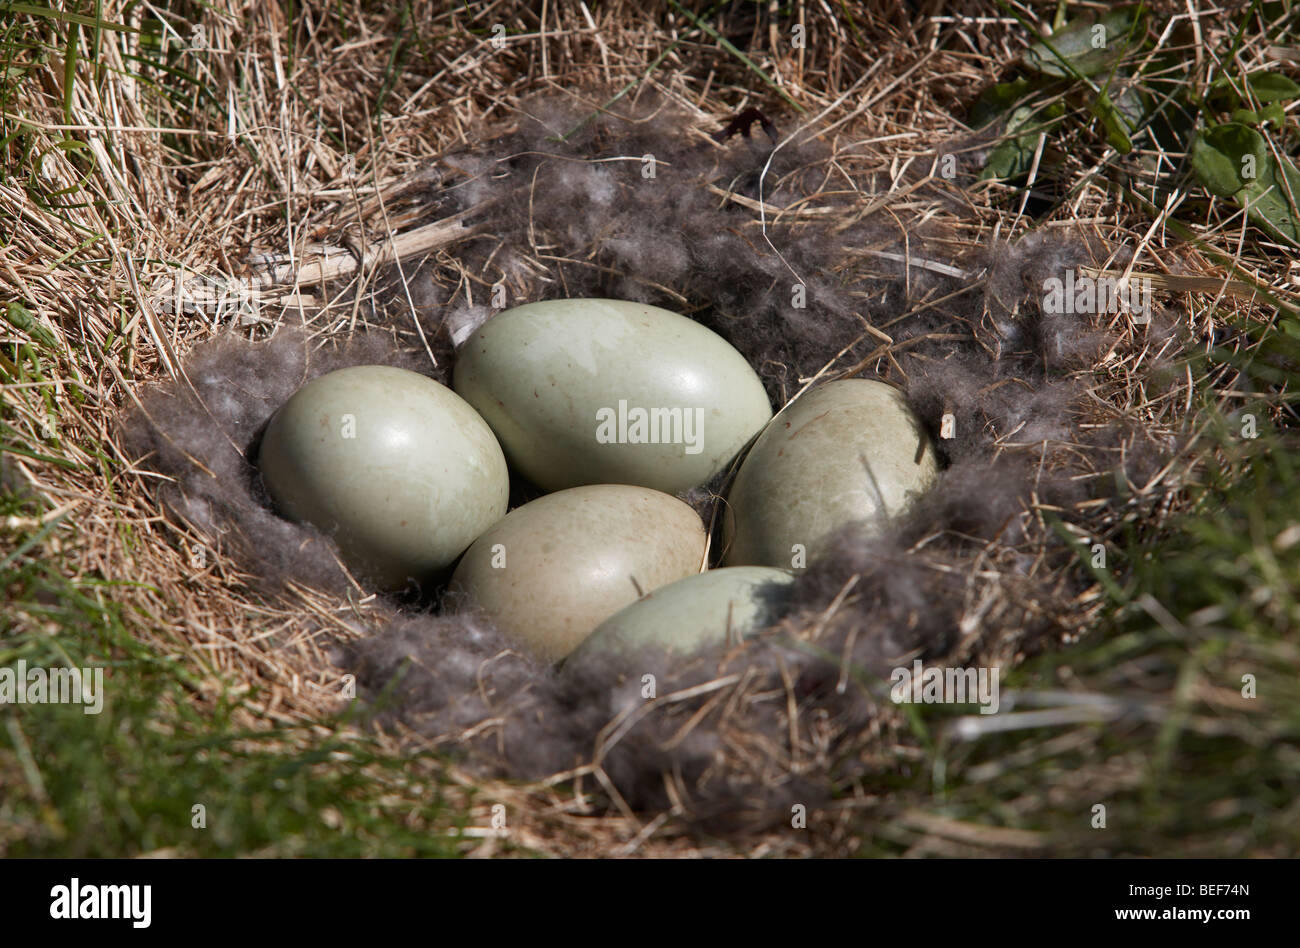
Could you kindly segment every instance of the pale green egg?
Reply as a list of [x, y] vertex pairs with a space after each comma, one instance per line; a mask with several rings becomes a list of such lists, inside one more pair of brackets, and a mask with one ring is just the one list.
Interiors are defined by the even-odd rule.
[[417, 373], [389, 366], [363, 365], [332, 371], [304, 385], [276, 412], [264, 432], [257, 460], [264, 484], [277, 510], [290, 519], [311, 523], [336, 540], [345, 563], [357, 576], [384, 588], [398, 588], [409, 580], [426, 581], [448, 566], [472, 541], [506, 513], [509, 488], [505, 458], [488, 425], [467, 403], [447, 387]]
[[757, 440], [741, 466], [726, 499], [724, 518], [725, 565], [760, 565], [801, 570], [821, 551], [829, 534], [847, 523], [859, 523], [868, 531], [878, 533], [886, 523], [932, 486], [939, 472], [936, 455], [927, 434], [899, 391], [883, 382], [850, 378], [814, 387], [777, 414]]
[[603, 621], [645, 593], [699, 571], [707, 548], [703, 523], [692, 508], [667, 494], [631, 485], [591, 485], [545, 495], [514, 510], [475, 541], [463, 557], [452, 578], [452, 589], [461, 591], [526, 651], [551, 661], [563, 658]]
[[685, 656], [705, 648], [739, 643], [777, 618], [794, 578], [788, 571], [765, 567], [738, 566], [711, 570], [684, 578], [652, 592], [601, 623], [568, 659], [567, 666], [580, 667], [595, 656], [630, 658], [645, 650]]
[[468, 339], [457, 355], [454, 389], [481, 413], [495, 431], [513, 467], [545, 491], [587, 484], [625, 483], [676, 493], [704, 483], [724, 468], [771, 417], [771, 408], [760, 380], [745, 359], [720, 336], [692, 320], [652, 305], [608, 299], [571, 299], [526, 304], [494, 315]]

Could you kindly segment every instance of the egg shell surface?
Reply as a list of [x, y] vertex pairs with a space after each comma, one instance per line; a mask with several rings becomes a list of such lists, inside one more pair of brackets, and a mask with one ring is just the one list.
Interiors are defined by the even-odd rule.
[[497, 313], [472, 334], [458, 353], [453, 386], [492, 425], [513, 467], [547, 492], [585, 484], [625, 483], [676, 493], [707, 482], [771, 419], [771, 407], [760, 380], [745, 359], [719, 335], [690, 319], [652, 305], [610, 299], [574, 299], [530, 303]]
[[787, 571], [766, 567], [739, 566], [715, 569], [689, 576], [647, 594], [600, 624], [568, 659], [568, 664], [576, 667], [594, 654], [629, 657], [646, 648], [684, 656], [708, 647], [737, 643], [772, 620], [795, 578]]
[[310, 522], [337, 541], [343, 560], [356, 575], [385, 589], [401, 587], [410, 580], [425, 581], [450, 565], [473, 540], [506, 513], [509, 488], [506, 460], [487, 423], [448, 387], [415, 372], [384, 365], [363, 365], [328, 372], [303, 386], [275, 413], [263, 434], [257, 460], [264, 484], [277, 510], [292, 520]]
[[547, 494], [515, 509], [473, 543], [458, 566], [451, 581], [494, 620], [500, 629], [535, 656], [556, 661], [568, 654], [604, 620], [648, 592], [699, 571], [705, 555], [706, 539], [703, 523], [691, 507], [667, 494], [632, 485], [590, 485]]
[[757, 440], [739, 469], [724, 506], [724, 565], [764, 565], [801, 571], [820, 551], [829, 533], [850, 522], [862, 522], [868, 531], [878, 533], [891, 517], [902, 511], [937, 480], [939, 469], [936, 455], [926, 432], [900, 392], [883, 382], [859, 379], [832, 381], [813, 388], [778, 413]]

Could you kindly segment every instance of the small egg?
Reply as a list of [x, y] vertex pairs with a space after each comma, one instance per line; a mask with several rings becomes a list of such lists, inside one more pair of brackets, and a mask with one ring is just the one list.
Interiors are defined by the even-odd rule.
[[600, 623], [647, 592], [699, 571], [706, 553], [705, 527], [693, 508], [664, 493], [630, 485], [595, 485], [569, 489], [540, 497], [514, 510], [474, 542], [456, 569], [451, 582], [496, 621], [501, 630], [538, 657], [556, 661], [569, 653]]
[[780, 412], [759, 437], [742, 464], [727, 497], [724, 516], [725, 564], [730, 565], [762, 565], [800, 570], [820, 552], [829, 534], [849, 522], [864, 522], [867, 530], [879, 533], [889, 517], [898, 514], [937, 480], [937, 460], [931, 441], [899, 391], [882, 382], [857, 379], [828, 382], [810, 390]]
[[568, 659], [566, 665], [578, 667], [595, 655], [630, 657], [644, 647], [685, 656], [706, 647], [738, 642], [775, 619], [794, 579], [788, 571], [765, 567], [740, 566], [716, 569], [684, 578], [654, 591], [602, 622]]
[[771, 407], [759, 378], [743, 357], [721, 337], [692, 320], [655, 306], [619, 300], [575, 299], [530, 303], [498, 313], [478, 329], [459, 351], [454, 376], [454, 389], [481, 413], [495, 431], [513, 467], [547, 492], [587, 484], [613, 483], [634, 484], [674, 494], [704, 483], [724, 468], [771, 417]]
[[337, 541], [343, 560], [356, 575], [387, 589], [430, 578], [449, 565], [472, 541], [506, 513], [509, 487], [505, 458], [488, 425], [468, 404], [447, 387], [418, 373], [384, 365], [363, 365], [332, 371], [304, 385], [275, 413], [265, 431], [257, 458], [264, 484], [278, 511], [292, 520], [310, 522]]

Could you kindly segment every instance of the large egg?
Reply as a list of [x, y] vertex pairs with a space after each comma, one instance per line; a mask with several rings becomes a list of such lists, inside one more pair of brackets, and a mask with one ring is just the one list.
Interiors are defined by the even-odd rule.
[[781, 411], [764, 430], [743, 462], [728, 495], [724, 517], [725, 564], [730, 565], [762, 565], [800, 570], [820, 552], [829, 533], [850, 522], [862, 522], [869, 531], [878, 532], [890, 516], [896, 515], [933, 484], [939, 474], [936, 456], [927, 434], [899, 392], [883, 382], [858, 379], [828, 382], [812, 389]]
[[257, 458], [265, 486], [277, 509], [290, 519], [312, 523], [337, 541], [344, 561], [357, 575], [385, 588], [401, 587], [410, 579], [426, 580], [449, 565], [473, 540], [505, 514], [508, 497], [508, 475], [504, 456], [489, 427], [468, 404], [447, 387], [418, 373], [379, 364], [330, 371], [302, 387], [276, 412], [265, 431]]
[[538, 498], [512, 511], [470, 546], [453, 576], [453, 588], [459, 587], [510, 636], [531, 653], [553, 661], [564, 657], [604, 620], [645, 593], [699, 571], [704, 560], [706, 541], [703, 523], [692, 508], [667, 494], [630, 485], [594, 485], [565, 490]]
[[720, 471], [771, 417], [771, 408], [760, 380], [744, 358], [721, 337], [692, 320], [655, 306], [619, 300], [578, 299], [530, 303], [498, 313], [478, 329], [458, 352], [453, 387], [482, 414], [495, 431], [511, 463], [527, 478], [547, 491], [588, 484], [611, 483], [636, 484], [673, 494], [704, 483]]
[[684, 578], [652, 592], [601, 623], [568, 659], [568, 664], [577, 668], [594, 656], [631, 657], [644, 648], [686, 656], [703, 648], [737, 643], [776, 618], [795, 578], [787, 571], [765, 567], [739, 566], [711, 570]]

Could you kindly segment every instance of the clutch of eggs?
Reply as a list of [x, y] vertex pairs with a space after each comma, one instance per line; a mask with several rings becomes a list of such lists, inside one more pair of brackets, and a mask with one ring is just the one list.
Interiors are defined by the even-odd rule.
[[[527, 653], [579, 665], [594, 656], [626, 657], [647, 646], [678, 655], [737, 640], [766, 625], [789, 583], [837, 527], [854, 520], [876, 529], [934, 482], [939, 468], [926, 434], [900, 394], [883, 383], [852, 379], [811, 388], [775, 417], [755, 370], [725, 340], [692, 320], [653, 306], [618, 300], [578, 299], [527, 304], [497, 314], [471, 335], [458, 354], [452, 390], [414, 372], [383, 366], [359, 366], [325, 374], [301, 388], [275, 413], [262, 439], [257, 461], [268, 493], [280, 514], [315, 525], [336, 540], [343, 560], [358, 575], [386, 590], [436, 578], [461, 557], [451, 581]], [[698, 514], [671, 495], [708, 482], [724, 470], [757, 434], [724, 503], [725, 568], [703, 572], [707, 538]], [[510, 469], [547, 493], [507, 514]]]

